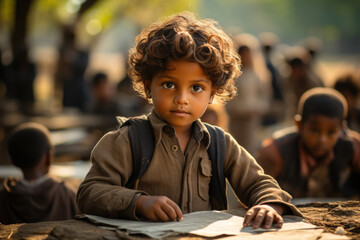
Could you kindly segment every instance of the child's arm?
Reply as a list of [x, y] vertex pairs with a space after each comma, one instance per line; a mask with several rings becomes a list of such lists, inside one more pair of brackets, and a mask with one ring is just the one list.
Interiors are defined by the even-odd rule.
[[[268, 175], [264, 174], [263, 170], [253, 157], [243, 148], [239, 146], [237, 142], [228, 134], [227, 143], [227, 155], [224, 167], [225, 175], [242, 203], [247, 206], [251, 207], [248, 212], [245, 223], [248, 224], [253, 220], [260, 225], [262, 223], [269, 224], [265, 221], [277, 222], [280, 227], [282, 223], [282, 219], [280, 215], [286, 211], [290, 214], [301, 216], [303, 216], [296, 207], [290, 203], [292, 197], [286, 192], [281, 189], [275, 179]], [[270, 216], [266, 216], [269, 211]]]
[[151, 220], [156, 221], [173, 221], [182, 220], [182, 213], [180, 209], [177, 204], [167, 197], [165, 196], [151, 196], [141, 195], [138, 199], [136, 203], [136, 214], [139, 216], [143, 216]]
[[277, 223], [277, 228], [281, 228], [283, 224], [283, 219], [281, 215], [284, 214], [285, 210], [283, 206], [278, 204], [260, 204], [262, 205], [258, 205], [254, 206], [248, 210], [246, 214], [244, 219], [243, 226], [249, 226], [251, 225], [251, 221], [253, 221], [252, 227], [256, 229], [257, 228], [261, 226], [263, 223], [264, 227], [264, 228], [269, 229], [272, 225], [273, 223]]
[[77, 202], [80, 209], [83, 213], [97, 215], [112, 218], [125, 218], [136, 219], [135, 212], [135, 198], [137, 194], [147, 194], [141, 190], [131, 189], [124, 187], [132, 172], [132, 155], [126, 126], [117, 131], [106, 134], [97, 144], [94, 148], [91, 155], [92, 166], [84, 180], [79, 186], [77, 194]]

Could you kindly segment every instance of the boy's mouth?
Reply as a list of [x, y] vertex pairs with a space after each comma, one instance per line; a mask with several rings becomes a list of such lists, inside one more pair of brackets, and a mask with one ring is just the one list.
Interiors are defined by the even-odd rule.
[[177, 115], [181, 115], [182, 116], [190, 114], [187, 112], [187, 111], [179, 109], [175, 110], [172, 110], [171, 113], [173, 113]]

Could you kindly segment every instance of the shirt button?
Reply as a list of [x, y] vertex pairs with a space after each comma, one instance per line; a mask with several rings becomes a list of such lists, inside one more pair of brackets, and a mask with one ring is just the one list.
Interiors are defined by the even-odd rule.
[[172, 145], [171, 149], [175, 152], [178, 151], [178, 146], [176, 145]]

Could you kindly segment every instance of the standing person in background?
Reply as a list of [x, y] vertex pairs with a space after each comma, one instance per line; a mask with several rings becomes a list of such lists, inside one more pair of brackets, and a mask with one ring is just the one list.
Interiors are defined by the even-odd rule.
[[242, 75], [234, 81], [238, 90], [238, 93], [236, 97], [228, 102], [226, 106], [230, 121], [230, 132], [239, 143], [251, 153], [254, 154], [258, 146], [256, 135], [256, 131], [261, 125], [264, 114], [268, 112], [271, 93], [269, 74], [266, 68], [264, 60], [260, 52], [258, 40], [254, 36], [247, 34], [241, 34], [235, 37], [235, 43], [242, 62]]
[[347, 74], [347, 75], [340, 77], [335, 80], [334, 89], [335, 89], [341, 93], [342, 93], [346, 100], [348, 105], [348, 114], [346, 119], [347, 123], [347, 126], [351, 129], [360, 132], [360, 115], [359, 96], [360, 90], [359, 83], [353, 74]]
[[0, 222], [4, 224], [25, 223], [29, 223], [43, 221], [51, 221], [71, 219], [79, 212], [75, 199], [75, 190], [66, 185], [63, 181], [48, 176], [49, 169], [53, 159], [53, 147], [50, 138], [50, 134], [47, 128], [42, 125], [35, 123], [25, 123], [18, 126], [10, 135], [7, 142], [7, 148], [12, 162], [15, 166], [20, 168], [23, 174], [23, 179], [19, 179], [9, 178], [4, 180], [4, 184], [0, 188]]
[[269, 32], [265, 32], [259, 35], [261, 46], [262, 51], [265, 60], [266, 66], [270, 74], [271, 80], [271, 84], [272, 94], [271, 94], [269, 111], [266, 114], [263, 119], [263, 125], [268, 125], [275, 124], [284, 120], [285, 118], [284, 107], [285, 109], [285, 104], [283, 84], [283, 78], [278, 69], [278, 66], [274, 63], [274, 59], [275, 49], [279, 41], [278, 37], [273, 33]]
[[321, 40], [315, 37], [307, 37], [303, 42], [303, 46], [306, 50], [308, 54], [307, 69], [308, 74], [313, 81], [315, 82], [317, 86], [322, 87], [326, 86], [325, 85], [323, 80], [320, 76], [318, 72], [318, 64], [317, 59], [322, 46]]
[[73, 26], [65, 26], [63, 29], [63, 42], [59, 50], [59, 58], [55, 75], [55, 92], [56, 100], [62, 103], [62, 107], [67, 108], [73, 108], [83, 112], [86, 110], [86, 103], [88, 100], [88, 93], [85, 81], [85, 72], [88, 65], [89, 57], [88, 52], [77, 47], [76, 38]]
[[289, 70], [284, 82], [285, 88], [287, 89], [285, 98], [287, 103], [286, 117], [291, 118], [296, 114], [298, 103], [300, 98], [304, 92], [312, 88], [319, 87], [323, 87], [323, 84], [318, 81], [318, 79], [314, 78], [313, 75], [309, 74], [308, 68], [310, 59], [310, 54], [302, 47], [292, 47], [286, 51], [285, 55], [286, 63], [288, 64]]

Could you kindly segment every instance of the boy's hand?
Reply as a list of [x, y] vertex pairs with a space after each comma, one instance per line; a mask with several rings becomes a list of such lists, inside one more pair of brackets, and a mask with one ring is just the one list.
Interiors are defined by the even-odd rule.
[[253, 225], [252, 223], [253, 228], [255, 229], [259, 227], [264, 223], [264, 228], [268, 229], [272, 226], [273, 222], [277, 223], [277, 228], [281, 228], [283, 224], [283, 219], [281, 215], [285, 212], [284, 207], [278, 204], [261, 204], [263, 205], [258, 205], [254, 206], [248, 210], [245, 216], [243, 224], [244, 227], [252, 225], [249, 223], [253, 220]]
[[136, 214], [143, 216], [151, 220], [156, 221], [173, 221], [182, 220], [182, 213], [178, 205], [167, 197], [163, 196], [151, 196], [141, 195], [138, 199], [136, 203]]

